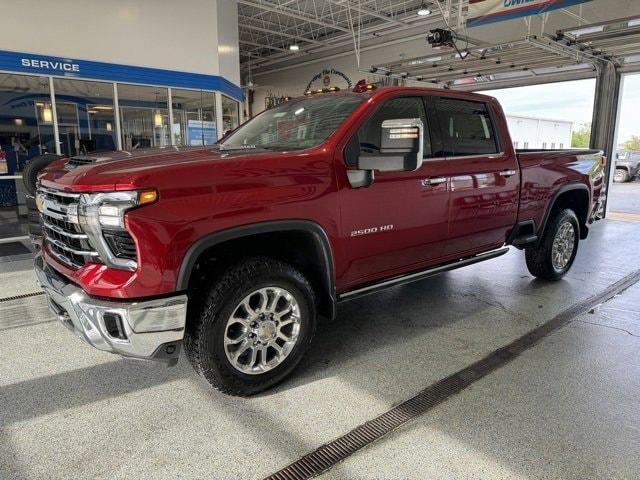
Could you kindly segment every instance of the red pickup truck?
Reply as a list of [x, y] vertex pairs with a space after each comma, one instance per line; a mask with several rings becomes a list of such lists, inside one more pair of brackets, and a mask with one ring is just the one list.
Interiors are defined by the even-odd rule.
[[40, 174], [36, 198], [45, 237], [34, 266], [51, 308], [60, 321], [96, 348], [130, 357], [175, 363], [182, 345], [195, 370], [223, 392], [245, 396], [277, 384], [293, 370], [311, 343], [318, 317], [334, 318], [338, 304], [389, 287], [503, 255], [510, 245], [525, 251], [526, 264], [534, 276], [550, 280], [560, 279], [572, 266], [580, 239], [587, 238], [589, 226], [601, 217], [605, 190], [603, 154], [597, 151], [514, 151], [502, 109], [493, 97], [433, 89], [369, 87], [360, 92], [326, 92], [288, 101], [253, 118], [213, 146], [85, 156], [57, 160]]

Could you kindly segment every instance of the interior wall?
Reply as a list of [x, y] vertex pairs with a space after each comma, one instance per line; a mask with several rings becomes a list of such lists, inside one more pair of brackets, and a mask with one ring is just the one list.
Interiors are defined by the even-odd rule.
[[239, 37], [238, 24], [237, 2], [230, 0], [217, 0], [217, 37], [218, 43], [217, 47], [219, 66], [219, 74], [236, 85], [240, 85]]
[[[71, 58], [215, 75], [221, 74], [217, 59], [218, 47], [218, 3], [225, 4], [233, 3], [225, 0], [191, 0], [180, 2], [169, 0], [57, 0], [53, 1], [33, 0], [3, 0], [2, 5], [2, 34], [0, 38], [0, 49], [54, 56], [66, 56]], [[236, 42], [232, 49], [237, 52], [237, 16], [234, 11]], [[221, 8], [225, 21], [230, 23], [228, 8]], [[226, 55], [223, 63], [225, 71], [232, 70]], [[238, 73], [234, 78], [227, 78], [239, 85]]]
[[[272, 73], [253, 75], [253, 82], [259, 86], [255, 87], [253, 110], [254, 115], [264, 110], [265, 106], [265, 97], [270, 94], [274, 96], [299, 96], [303, 94], [308, 83], [320, 72], [333, 69], [344, 73], [354, 85], [361, 79], [369, 81], [379, 81], [380, 76], [359, 71], [354, 53], [350, 52], [346, 55], [336, 56], [296, 67], [285, 69]], [[383, 63], [405, 57], [407, 58], [430, 53], [430, 49], [424, 40], [420, 39], [399, 43], [394, 45], [372, 49], [361, 52], [360, 65], [362, 70], [368, 70], [371, 65]], [[331, 76], [336, 86], [342, 88], [345, 82], [337, 76]]]

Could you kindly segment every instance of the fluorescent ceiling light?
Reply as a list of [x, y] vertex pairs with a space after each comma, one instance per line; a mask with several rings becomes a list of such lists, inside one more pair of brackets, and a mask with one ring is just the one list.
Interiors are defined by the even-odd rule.
[[289, 49], [292, 51], [299, 51], [300, 48], [299, 45], [295, 44], [293, 44], [289, 46]]
[[425, 4], [426, 3], [422, 3], [421, 7], [418, 9], [417, 14], [420, 16], [428, 16], [432, 14], [432, 10], [428, 8]]

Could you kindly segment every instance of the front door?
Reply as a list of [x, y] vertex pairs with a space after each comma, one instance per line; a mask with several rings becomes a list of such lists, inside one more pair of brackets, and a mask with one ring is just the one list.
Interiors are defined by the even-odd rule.
[[491, 106], [486, 103], [455, 98], [437, 98], [435, 104], [449, 166], [448, 174], [451, 182], [451, 202], [449, 228], [450, 238], [444, 250], [445, 257], [468, 255], [500, 247], [515, 224], [518, 212], [520, 175], [517, 159], [509, 145], [500, 144], [494, 119], [499, 117], [491, 114]]
[[340, 191], [341, 227], [347, 249], [345, 253], [349, 263], [343, 278], [346, 287], [372, 282], [381, 278], [420, 269], [429, 264], [435, 264], [441, 256], [448, 233], [448, 217], [449, 185], [446, 160], [433, 158], [432, 137], [433, 130], [425, 112], [424, 97], [402, 97], [386, 100], [365, 122], [356, 133], [361, 153], [377, 153], [380, 149], [381, 125], [384, 120], [395, 119], [421, 118], [425, 126], [424, 159], [422, 166], [417, 171], [403, 172], [375, 172], [375, 179], [370, 186], [362, 188], [352, 188], [348, 185]]

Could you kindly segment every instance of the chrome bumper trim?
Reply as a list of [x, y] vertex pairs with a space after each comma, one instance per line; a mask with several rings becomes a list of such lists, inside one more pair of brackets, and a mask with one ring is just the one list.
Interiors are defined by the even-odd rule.
[[[176, 359], [183, 336], [186, 321], [187, 295], [180, 295], [154, 300], [132, 302], [99, 300], [91, 297], [78, 287], [70, 283], [45, 262], [42, 253], [37, 253], [34, 262], [38, 282], [45, 292], [50, 309], [62, 324], [71, 330], [88, 344], [98, 349], [137, 359], [171, 361]], [[106, 313], [118, 316], [121, 320], [122, 331], [124, 338], [117, 338], [108, 333], [104, 317]], [[161, 351], [165, 345], [167, 351]]]

